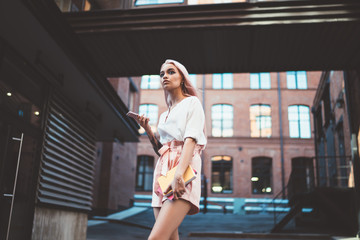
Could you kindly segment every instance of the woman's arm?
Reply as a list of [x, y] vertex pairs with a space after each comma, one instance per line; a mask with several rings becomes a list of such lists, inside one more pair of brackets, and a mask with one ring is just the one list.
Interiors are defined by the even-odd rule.
[[196, 143], [194, 139], [192, 138], [186, 138], [184, 144], [182, 152], [180, 158], [178, 166], [176, 171], [174, 180], [172, 184], [171, 183], [171, 187], [173, 190], [174, 194], [174, 198], [177, 199], [184, 194], [185, 190], [185, 183], [183, 179], [183, 175], [186, 170], [190, 164], [191, 160], [192, 160], [195, 147]]
[[150, 141], [156, 154], [159, 156], [160, 156], [159, 152], [158, 151], [162, 146], [162, 145], [158, 139], [155, 136], [149, 124], [148, 125], [149, 119], [149, 118], [142, 115], [143, 116], [138, 116], [136, 120], [144, 129], [145, 130]]
[[155, 136], [151, 129], [151, 127], [150, 127], [144, 131], [148, 132], [147, 133], [149, 139], [152, 145], [155, 152], [159, 157], [160, 155], [161, 154], [157, 151], [163, 146], [160, 142]]

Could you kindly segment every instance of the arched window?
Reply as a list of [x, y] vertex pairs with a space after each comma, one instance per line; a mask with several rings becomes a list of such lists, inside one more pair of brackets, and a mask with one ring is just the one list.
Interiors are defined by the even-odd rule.
[[253, 89], [270, 89], [271, 87], [271, 80], [270, 73], [266, 73], [251, 73], [250, 76], [250, 88]]
[[252, 183], [252, 193], [255, 194], [270, 194], [273, 192], [272, 187], [272, 159], [267, 157], [257, 157], [252, 159], [252, 175], [251, 179]]
[[231, 73], [224, 73], [222, 74], [213, 74], [213, 89], [232, 89], [233, 87], [233, 74]]
[[299, 105], [293, 105], [288, 107], [289, 130], [289, 134], [291, 138], [311, 138], [310, 116], [309, 106]]
[[[139, 107], [139, 115], [145, 114], [144, 115], [150, 118], [149, 123], [149, 124], [153, 132], [156, 132], [156, 126], [158, 119], [158, 106], [154, 104], [141, 104]], [[142, 128], [138, 131], [142, 134], [146, 133], [144, 132], [146, 131]]]
[[212, 170], [211, 187], [211, 191], [214, 193], [232, 193], [233, 189], [232, 178], [233, 178], [232, 173], [233, 164], [232, 161], [232, 157], [228, 156], [215, 156], [211, 158], [212, 162]]
[[159, 89], [160, 87], [160, 76], [158, 75], [143, 75], [141, 81], [141, 89]]
[[271, 106], [269, 105], [260, 104], [250, 105], [250, 117], [251, 133], [251, 137], [271, 137], [272, 131]]
[[224, 104], [215, 104], [217, 105], [213, 105], [211, 110], [212, 112], [212, 136], [217, 137], [229, 137], [233, 136], [233, 107], [232, 105]]
[[136, 178], [136, 191], [152, 191], [153, 178], [154, 166], [154, 157], [145, 155], [139, 155], [137, 159]]
[[307, 80], [306, 71], [288, 71], [287, 74], [287, 85], [288, 89], [307, 89]]

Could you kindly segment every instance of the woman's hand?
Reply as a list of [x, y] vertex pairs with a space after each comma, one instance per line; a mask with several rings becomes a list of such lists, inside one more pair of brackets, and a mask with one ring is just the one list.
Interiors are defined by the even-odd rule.
[[138, 114], [137, 119], [135, 119], [141, 127], [143, 127], [145, 131], [146, 131], [150, 129], [150, 125], [148, 124], [149, 120], [149, 118], [145, 116], [144, 115], [143, 113], [141, 116], [139, 115]]
[[184, 194], [186, 190], [185, 187], [185, 183], [183, 179], [183, 177], [175, 177], [173, 181], [166, 192], [168, 192], [171, 188], [173, 191], [175, 201], [176, 200]]

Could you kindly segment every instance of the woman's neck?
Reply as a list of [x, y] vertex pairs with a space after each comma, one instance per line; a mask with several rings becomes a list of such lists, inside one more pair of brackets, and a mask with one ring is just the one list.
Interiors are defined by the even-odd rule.
[[171, 106], [174, 106], [186, 97], [185, 94], [184, 96], [181, 90], [179, 91], [169, 92], [170, 102], [171, 100]]

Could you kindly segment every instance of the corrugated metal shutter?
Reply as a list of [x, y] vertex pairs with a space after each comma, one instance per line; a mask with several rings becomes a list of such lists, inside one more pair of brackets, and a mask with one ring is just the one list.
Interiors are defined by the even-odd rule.
[[91, 208], [92, 200], [93, 178], [95, 158], [95, 126], [89, 121], [83, 120], [79, 121], [77, 113], [62, 99], [58, 95], [54, 95], [49, 104], [49, 113], [47, 121], [42, 158], [38, 191], [38, 202], [43, 203], [89, 211]]

